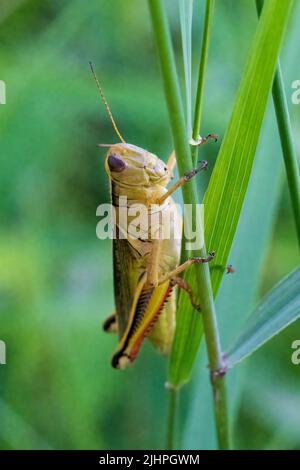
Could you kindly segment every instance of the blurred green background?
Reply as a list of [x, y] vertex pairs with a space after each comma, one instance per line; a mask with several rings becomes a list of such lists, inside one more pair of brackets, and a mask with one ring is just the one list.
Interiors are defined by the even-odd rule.
[[[123, 373], [110, 368], [110, 358], [116, 344], [116, 338], [102, 333], [101, 322], [113, 309], [112, 260], [110, 243], [96, 239], [96, 206], [109, 199], [109, 188], [103, 164], [103, 152], [97, 150], [96, 144], [115, 142], [116, 138], [99, 97], [87, 63], [92, 59], [121, 131], [127, 141], [148, 149], [165, 158], [172, 148], [167, 116], [146, 0], [64, 0], [2, 0], [0, 15], [0, 77], [7, 85], [7, 104], [0, 106], [1, 188], [0, 267], [0, 339], [7, 343], [7, 364], [0, 367], [0, 448], [5, 449], [103, 449], [164, 448], [166, 396], [164, 388], [167, 363], [145, 342], [135, 366]], [[244, 379], [234, 386], [239, 392], [234, 401], [235, 443], [240, 448], [300, 448], [300, 366], [291, 365], [291, 342], [300, 338], [299, 321], [276, 338], [240, 367]], [[257, 22], [253, 0], [217, 0], [205, 93], [203, 133], [214, 132], [224, 135], [241, 74]], [[249, 249], [245, 245], [237, 257], [232, 256], [236, 270], [234, 284], [242, 271], [251, 301], [237, 300], [241, 316], [245, 319], [258, 297], [300, 262], [283, 165], [275, 176], [269, 200], [256, 191], [253, 200], [269, 214], [261, 232], [254, 211], [250, 236], [252, 249], [259, 252], [255, 271], [250, 273], [243, 254]], [[298, 7], [294, 9], [282, 54], [286, 84], [297, 150], [299, 146], [300, 107], [290, 104], [291, 82], [300, 78], [300, 67], [297, 50], [300, 38]], [[183, 392], [179, 427], [184, 447], [201, 447], [201, 440], [191, 436], [189, 417], [195, 384], [199, 373], [206, 373], [204, 365], [196, 371], [192, 382]], [[270, 102], [270, 124], [265, 126], [259, 153], [282, 158]], [[177, 2], [167, 0], [179, 70], [183, 70]], [[202, 24], [203, 1], [195, 0], [198, 7], [194, 20], [194, 58], [196, 71]], [[211, 170], [221, 142], [201, 148], [202, 156], [209, 160]], [[236, 327], [222, 313], [222, 336], [226, 339]]]

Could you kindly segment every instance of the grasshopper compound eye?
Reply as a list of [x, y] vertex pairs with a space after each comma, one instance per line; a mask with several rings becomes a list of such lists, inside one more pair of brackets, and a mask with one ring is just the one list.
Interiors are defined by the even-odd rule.
[[121, 172], [125, 169], [126, 165], [124, 161], [115, 155], [114, 156], [113, 154], [108, 156], [108, 161], [107, 159], [108, 165], [110, 170], [114, 172]]

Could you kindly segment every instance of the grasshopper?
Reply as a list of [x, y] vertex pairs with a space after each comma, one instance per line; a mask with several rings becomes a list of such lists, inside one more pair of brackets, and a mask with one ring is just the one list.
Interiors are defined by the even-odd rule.
[[[91, 63], [92, 73], [114, 129], [121, 142], [114, 144], [99, 144], [100, 147], [108, 147], [105, 159], [105, 167], [110, 183], [111, 200], [116, 212], [116, 231], [113, 243], [114, 292], [116, 311], [108, 317], [103, 326], [105, 332], [118, 332], [119, 338], [117, 349], [112, 358], [112, 367], [119, 369], [125, 369], [134, 361], [146, 336], [162, 354], [168, 354], [171, 347], [175, 328], [176, 314], [176, 286], [187, 292], [194, 307], [200, 311], [200, 306], [196, 304], [192, 290], [180, 274], [192, 264], [209, 262], [214, 257], [214, 251], [204, 258], [192, 257], [180, 265], [182, 229], [182, 220], [171, 195], [194, 176], [207, 167], [207, 162], [201, 161], [198, 167], [185, 174], [168, 189], [166, 187], [173, 177], [173, 170], [176, 164], [175, 152], [172, 152], [166, 164], [155, 155], [144, 149], [125, 142], [117, 127]], [[119, 221], [119, 203], [121, 197], [126, 197], [128, 211], [137, 202], [145, 205], [150, 211], [155, 204], [160, 220], [164, 220], [162, 216], [172, 212], [170, 219], [170, 238], [165, 240], [161, 237], [153, 238], [149, 230], [145, 239], [134, 238], [127, 234], [126, 239], [119, 236], [127, 229]], [[205, 140], [216, 137], [209, 134]]]

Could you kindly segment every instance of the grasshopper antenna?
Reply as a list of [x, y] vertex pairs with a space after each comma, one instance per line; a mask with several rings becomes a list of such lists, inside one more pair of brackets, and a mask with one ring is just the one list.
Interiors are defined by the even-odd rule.
[[102, 100], [104, 104], [109, 117], [111, 121], [113, 127], [117, 135], [123, 143], [126, 143], [121, 134], [119, 131], [113, 116], [106, 99], [101, 87], [93, 66], [92, 62], [90, 61], [89, 60], [89, 64], [95, 81], [100, 94]]

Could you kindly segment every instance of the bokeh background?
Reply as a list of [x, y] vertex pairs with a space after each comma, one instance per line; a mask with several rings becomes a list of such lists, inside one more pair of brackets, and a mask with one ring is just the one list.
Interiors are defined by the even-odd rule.
[[[168, 121], [146, 0], [1, 0], [0, 21], [0, 77], [7, 85], [7, 104], [0, 106], [1, 189], [0, 264], [0, 338], [7, 343], [7, 364], [0, 367], [0, 448], [5, 449], [105, 449], [164, 448], [166, 401], [165, 382], [167, 363], [146, 342], [134, 367], [123, 373], [110, 368], [110, 359], [117, 339], [102, 332], [101, 323], [113, 309], [112, 260], [110, 242], [96, 239], [96, 207], [109, 199], [109, 188], [103, 164], [103, 154], [95, 144], [115, 142], [116, 138], [99, 97], [87, 61], [93, 61], [121, 131], [127, 140], [166, 158], [172, 147]], [[261, 295], [299, 263], [299, 254], [271, 101], [251, 181], [256, 189], [250, 188], [231, 259], [236, 269], [235, 277], [226, 278], [218, 299], [222, 338], [226, 347]], [[241, 448], [300, 448], [300, 367], [291, 363], [291, 342], [300, 338], [299, 321], [240, 366], [232, 385], [232, 417], [236, 447]], [[257, 22], [253, 0], [217, 0], [205, 93], [203, 133], [216, 132], [222, 137], [227, 126], [234, 98]], [[182, 392], [180, 426], [181, 448], [214, 448], [210, 397], [203, 397], [199, 411], [199, 388], [207, 375], [204, 356], [201, 352], [192, 381]], [[282, 52], [283, 68], [296, 145], [299, 153], [300, 107], [291, 104], [291, 82], [300, 78], [299, 50], [300, 30], [299, 0], [296, 1]], [[177, 2], [166, 0], [178, 62], [178, 69], [182, 75], [182, 61]], [[197, 12], [194, 18], [194, 64], [196, 73], [202, 27], [203, 1], [196, 0]], [[218, 142], [200, 150], [212, 167], [222, 139]], [[257, 182], [268, 171], [269, 186]], [[199, 183], [205, 186], [209, 175], [208, 171]]]

